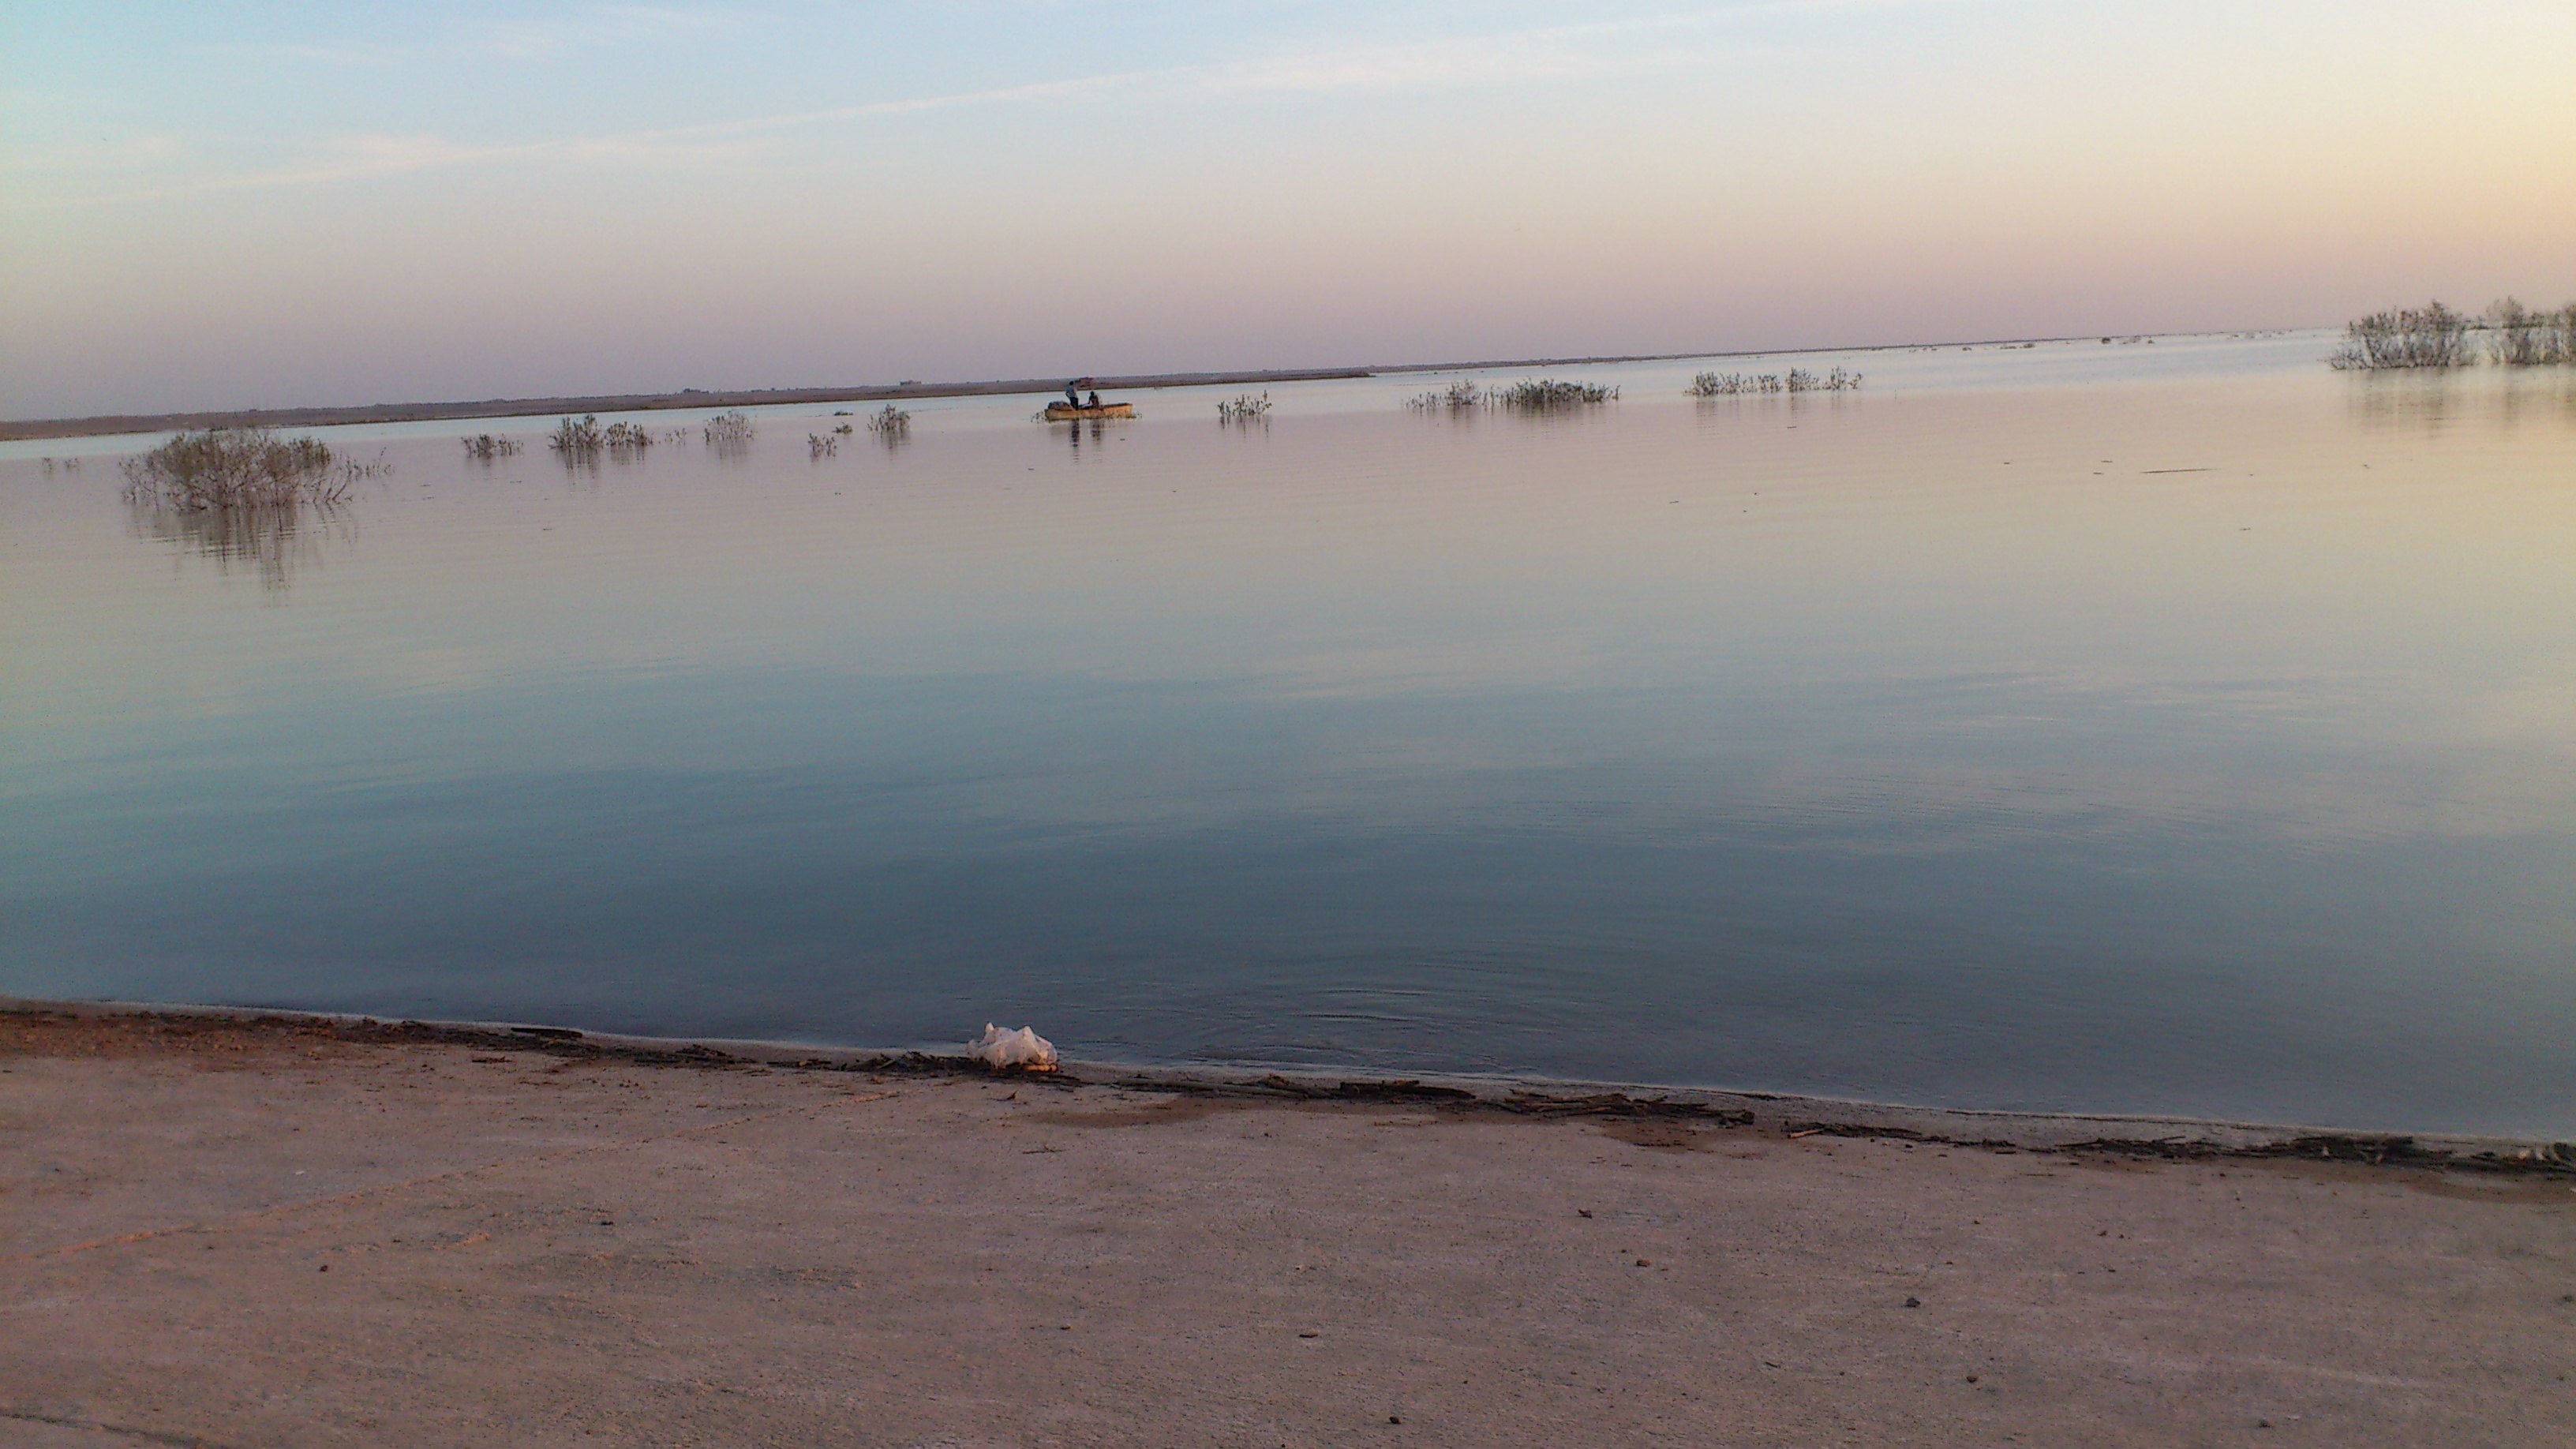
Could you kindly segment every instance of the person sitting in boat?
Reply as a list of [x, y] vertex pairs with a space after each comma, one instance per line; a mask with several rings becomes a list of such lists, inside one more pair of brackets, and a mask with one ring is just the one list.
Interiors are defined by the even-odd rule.
[[1094, 390], [1088, 394], [1087, 406], [1092, 409], [1099, 409], [1102, 405], [1098, 392]]

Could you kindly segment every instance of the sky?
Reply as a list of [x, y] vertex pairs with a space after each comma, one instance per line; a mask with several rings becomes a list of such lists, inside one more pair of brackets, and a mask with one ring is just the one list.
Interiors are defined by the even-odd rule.
[[2153, 0], [1768, 0], [1583, 4], [962, 0], [946, 4], [124, 4], [0, 0], [0, 417], [136, 411], [1772, 348], [2315, 325], [2405, 301], [2576, 301], [2576, 7], [2563, 0]]

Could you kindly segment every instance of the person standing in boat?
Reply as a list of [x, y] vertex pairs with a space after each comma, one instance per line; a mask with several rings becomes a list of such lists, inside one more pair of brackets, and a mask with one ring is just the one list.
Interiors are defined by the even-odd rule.
[[1071, 407], [1078, 408], [1082, 405], [1078, 390], [1083, 378], [1068, 382], [1065, 386], [1065, 394], [1067, 405]]

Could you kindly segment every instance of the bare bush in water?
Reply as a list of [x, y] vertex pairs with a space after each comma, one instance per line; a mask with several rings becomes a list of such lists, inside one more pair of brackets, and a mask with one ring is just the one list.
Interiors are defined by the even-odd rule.
[[547, 438], [549, 448], [569, 460], [591, 459], [605, 449], [605, 436], [594, 415], [587, 415], [578, 420], [567, 417], [560, 419], [557, 429]]
[[1785, 390], [1789, 392], [1824, 391], [1834, 392], [1857, 390], [1861, 381], [1860, 375], [1837, 366], [1828, 373], [1821, 375], [1795, 367], [1790, 370], [1785, 380]]
[[1411, 410], [1459, 412], [1471, 411], [1485, 404], [1488, 398], [1487, 390], [1473, 380], [1463, 379], [1452, 383], [1446, 390], [1425, 392], [1406, 399], [1405, 406]]
[[1493, 390], [1488, 396], [1493, 404], [1519, 413], [1542, 413], [1573, 410], [1601, 405], [1616, 399], [1619, 392], [1617, 387], [1550, 379], [1526, 380]]
[[750, 442], [756, 433], [751, 419], [739, 410], [733, 410], [710, 418], [702, 425], [705, 443], [721, 447], [741, 446]]
[[586, 415], [580, 419], [563, 418], [547, 440], [549, 448], [569, 462], [592, 462], [603, 453], [622, 458], [632, 458], [651, 448], [655, 436], [640, 424], [622, 422], [601, 426], [594, 415]]
[[1216, 409], [1221, 423], [1244, 424], [1266, 421], [1272, 406], [1266, 391], [1259, 395], [1241, 394], [1234, 399], [1217, 402]]
[[515, 455], [522, 451], [522, 444], [514, 439], [487, 434], [461, 438], [464, 451], [468, 457], [487, 462], [500, 457]]
[[2554, 312], [2530, 310], [2509, 296], [2488, 306], [2484, 319], [2489, 356], [2499, 365], [2511, 367], [2557, 365], [2576, 362], [2576, 302]]
[[1750, 394], [1777, 392], [1782, 390], [1781, 380], [1775, 375], [1701, 371], [1684, 390], [1686, 395], [1702, 399]]
[[2435, 300], [2420, 308], [2393, 309], [2358, 318], [2348, 323], [2344, 340], [2328, 358], [2329, 364], [2339, 370], [2371, 370], [2421, 368], [2450, 368], [2469, 364], [2475, 359], [2465, 343], [2470, 320]]
[[263, 428], [215, 428], [179, 436], [123, 464], [127, 498], [135, 503], [176, 510], [291, 509], [310, 504], [334, 504], [344, 499], [351, 484], [382, 466], [355, 464], [309, 436], [283, 440]]
[[293, 564], [315, 555], [320, 536], [307, 520], [327, 525], [340, 514], [355, 482], [386, 470], [386, 464], [354, 461], [310, 437], [281, 439], [263, 428], [219, 428], [181, 435], [124, 463], [130, 529], [139, 536], [188, 545], [228, 568], [236, 560], [255, 567], [267, 587], [284, 588]]
[[837, 456], [838, 440], [837, 435], [816, 434], [808, 433], [809, 456], [817, 459], [828, 456]]
[[911, 414], [889, 402], [867, 418], [867, 430], [889, 441], [907, 436]]

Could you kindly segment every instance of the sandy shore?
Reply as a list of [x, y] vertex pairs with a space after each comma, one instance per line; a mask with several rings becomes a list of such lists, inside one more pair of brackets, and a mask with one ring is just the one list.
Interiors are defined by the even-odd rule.
[[2541, 1162], [2496, 1171], [2425, 1165], [2348, 1140], [2270, 1156], [2162, 1157], [2078, 1146], [2099, 1124], [1855, 1121], [1800, 1126], [1800, 1103], [1698, 1104], [1681, 1116], [1598, 1115], [1582, 1109], [1005, 1080], [902, 1063], [790, 1065], [522, 1038], [22, 1009], [0, 1017], [0, 1445], [633, 1445], [2542, 1444], [2576, 1439], [2576, 1177]]

